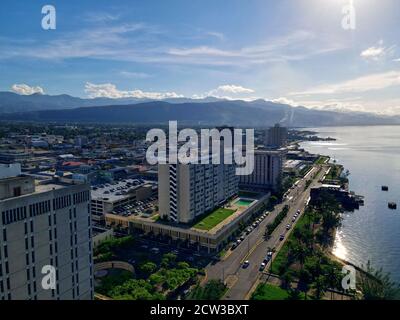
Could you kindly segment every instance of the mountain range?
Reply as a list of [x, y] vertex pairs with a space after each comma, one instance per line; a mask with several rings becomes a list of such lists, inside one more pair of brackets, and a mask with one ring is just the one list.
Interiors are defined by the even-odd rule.
[[159, 101], [152, 101], [148, 99], [136, 99], [132, 98], [116, 99], [105, 98], [85, 99], [64, 95], [53, 96], [37, 94], [25, 96], [9, 92], [0, 92], [0, 120], [21, 121], [56, 122], [91, 123], [120, 123], [153, 124], [165, 123], [170, 120], [177, 120], [179, 124], [208, 125], [261, 126], [270, 126], [276, 123], [290, 127], [342, 126], [349, 125], [391, 125], [400, 124], [400, 116], [384, 116], [370, 113], [327, 111], [298, 107], [262, 100], [249, 101], [235, 100], [224, 100], [215, 98], [197, 99], [178, 98]]

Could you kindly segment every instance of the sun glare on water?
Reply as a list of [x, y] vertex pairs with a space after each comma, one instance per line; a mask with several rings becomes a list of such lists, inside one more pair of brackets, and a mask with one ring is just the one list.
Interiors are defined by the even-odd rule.
[[335, 256], [341, 259], [345, 260], [347, 259], [347, 255], [348, 253], [346, 248], [343, 243], [341, 233], [339, 230], [336, 235], [335, 242], [332, 252]]

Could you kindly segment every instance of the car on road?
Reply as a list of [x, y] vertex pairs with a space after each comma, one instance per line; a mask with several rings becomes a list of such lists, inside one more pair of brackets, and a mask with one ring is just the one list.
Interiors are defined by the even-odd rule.
[[260, 266], [259, 271], [264, 271], [266, 267], [266, 263], [262, 262]]
[[247, 259], [243, 264], [243, 266], [241, 266], [245, 269], [246, 268], [250, 265], [250, 263]]
[[160, 249], [156, 247], [153, 247], [150, 251], [155, 254], [158, 254], [160, 251]]
[[270, 256], [267, 254], [264, 259], [263, 261], [266, 265], [271, 259], [271, 256]]
[[283, 241], [285, 237], [282, 233], [279, 238], [280, 241]]

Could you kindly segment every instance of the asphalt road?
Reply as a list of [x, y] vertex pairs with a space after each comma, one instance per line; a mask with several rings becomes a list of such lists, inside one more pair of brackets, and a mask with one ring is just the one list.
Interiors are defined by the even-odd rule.
[[[229, 282], [229, 289], [224, 298], [228, 300], [244, 300], [247, 296], [261, 275], [260, 266], [269, 249], [275, 248], [275, 256], [287, 238], [293, 227], [288, 232], [286, 229], [286, 224], [292, 224], [292, 219], [297, 210], [304, 212], [305, 204], [309, 197], [310, 192], [310, 188], [304, 191], [306, 179], [302, 179], [294, 189], [291, 189], [286, 201], [276, 206], [275, 208], [259, 226], [249, 234], [243, 242], [235, 249], [231, 253], [226, 259], [215, 264], [207, 266], [206, 271], [208, 280], [213, 279], [220, 279]], [[264, 237], [266, 225], [272, 222], [285, 205], [289, 205], [290, 209], [286, 217], [279, 226], [275, 229], [270, 238], [266, 241]], [[310, 187], [318, 185], [318, 180], [324, 175], [326, 168], [322, 167], [320, 174], [316, 177]], [[251, 263], [246, 269], [242, 268], [243, 263], [246, 259]], [[314, 167], [312, 173], [306, 178], [309, 178], [318, 171], [318, 167]], [[286, 235], [283, 241], [278, 240], [281, 234]], [[266, 270], [270, 267], [268, 263]]]

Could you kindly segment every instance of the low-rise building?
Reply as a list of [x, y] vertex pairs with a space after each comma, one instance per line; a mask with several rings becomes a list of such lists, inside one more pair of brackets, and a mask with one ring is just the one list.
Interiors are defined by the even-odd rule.
[[105, 218], [105, 214], [114, 212], [115, 211], [123, 210], [127, 206], [136, 204], [135, 202], [144, 200], [154, 196], [157, 194], [157, 186], [154, 182], [152, 183], [136, 179], [126, 179], [121, 181], [110, 183], [92, 187], [92, 192], [91, 211], [93, 220], [97, 222], [103, 222]]

